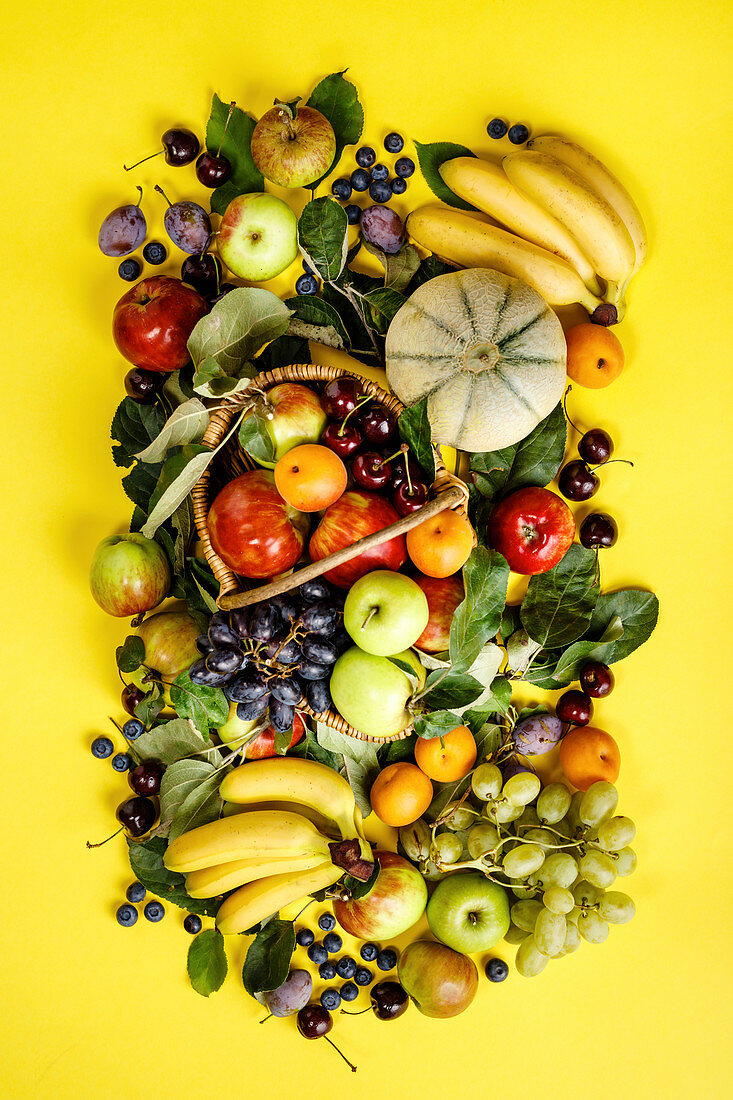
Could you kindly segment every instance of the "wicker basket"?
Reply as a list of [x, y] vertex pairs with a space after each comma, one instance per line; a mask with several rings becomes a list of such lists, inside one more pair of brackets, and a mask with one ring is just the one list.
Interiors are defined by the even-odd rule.
[[[465, 484], [447, 470], [438, 451], [434, 449], [435, 477], [431, 489], [433, 498], [420, 510], [328, 557], [300, 567], [272, 582], [261, 584], [236, 576], [216, 553], [211, 544], [207, 523], [208, 512], [215, 496], [224, 485], [244, 472], [258, 467], [241, 448], [235, 433], [222, 449], [193, 489], [194, 518], [206, 559], [220, 587], [217, 603], [226, 610], [255, 603], [299, 586], [362, 552], [416, 526], [427, 518], [447, 508], [466, 514], [468, 494]], [[285, 382], [326, 384], [340, 377], [355, 377], [371, 399], [383, 405], [397, 417], [403, 409], [401, 402], [374, 383], [341, 368], [312, 365], [294, 365], [265, 372], [255, 377], [247, 388], [223, 403], [224, 407], [213, 414], [202, 443], [212, 449], [220, 443], [230, 429], [234, 419], [257, 391], [264, 391]], [[379, 738], [366, 735], [354, 728], [334, 709], [317, 715], [305, 704], [301, 709], [339, 731], [362, 740], [378, 743], [404, 739], [411, 732], [411, 726], [391, 737]]]

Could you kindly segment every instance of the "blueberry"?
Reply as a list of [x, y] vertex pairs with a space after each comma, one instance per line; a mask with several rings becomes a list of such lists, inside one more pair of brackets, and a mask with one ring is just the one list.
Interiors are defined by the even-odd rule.
[[345, 211], [347, 215], [348, 225], [358, 225], [361, 217], [361, 208], [355, 204], [350, 204], [345, 207]]
[[415, 162], [410, 158], [404, 157], [398, 159], [395, 164], [395, 172], [397, 176], [404, 178], [410, 177], [415, 172]]
[[318, 290], [318, 282], [312, 275], [304, 274], [296, 280], [295, 288], [296, 294], [303, 295], [315, 295]]
[[143, 248], [143, 257], [150, 265], [160, 265], [167, 259], [167, 251], [164, 245], [159, 242], [150, 242]]
[[402, 177], [395, 177], [390, 184], [393, 194], [401, 195], [407, 190], [407, 183]]
[[366, 146], [362, 146], [356, 151], [355, 158], [357, 165], [361, 168], [369, 168], [376, 162], [376, 152], [372, 147]]
[[360, 950], [361, 958], [365, 961], [370, 962], [376, 960], [379, 950], [377, 944], [370, 942], [368, 942], [363, 944]]
[[387, 166], [382, 163], [377, 163], [372, 169], [372, 179], [375, 181], [384, 181], [388, 179], [389, 173]]
[[165, 912], [164, 906], [159, 901], [150, 901], [145, 906], [143, 911], [146, 919], [152, 922], [158, 922], [163, 919]]
[[146, 890], [142, 883], [136, 880], [127, 887], [126, 894], [127, 901], [133, 903], [139, 903], [146, 897]]
[[145, 728], [143, 722], [136, 718], [129, 718], [124, 724], [122, 728], [122, 733], [128, 741], [136, 740], [140, 735], [144, 733]]
[[112, 760], [112, 766], [115, 771], [123, 773], [131, 769], [133, 765], [133, 761], [129, 754], [125, 753], [117, 753]]
[[337, 960], [336, 967], [337, 972], [342, 978], [350, 979], [354, 977], [356, 973], [357, 967], [355, 960], [349, 956], [344, 956]]
[[319, 976], [326, 981], [332, 980], [336, 975], [336, 969], [335, 964], [329, 960], [319, 965]]
[[319, 965], [326, 962], [328, 958], [328, 953], [323, 944], [317, 942], [310, 945], [307, 952], [308, 958], [317, 965]]
[[299, 946], [308, 947], [314, 943], [314, 933], [309, 928], [300, 928], [296, 935], [296, 942]]
[[335, 197], [341, 201], [346, 201], [351, 197], [352, 191], [352, 187], [350, 181], [346, 178], [339, 178], [332, 183], [331, 192]]
[[202, 928], [202, 921], [199, 915], [193, 914], [188, 914], [184, 920], [183, 925], [185, 931], [192, 935], [198, 934]]
[[494, 118], [487, 124], [487, 134], [493, 139], [501, 139], [507, 134], [507, 126], [504, 120], [500, 118]]
[[490, 982], [501, 982], [505, 980], [509, 973], [509, 968], [507, 964], [503, 959], [497, 958], [491, 958], [485, 966], [485, 973]]
[[318, 920], [318, 925], [321, 930], [328, 932], [335, 928], [336, 922], [335, 917], [330, 913], [322, 913]]
[[107, 737], [102, 736], [97, 738], [92, 742], [91, 751], [94, 756], [99, 759], [104, 759], [109, 757], [114, 751], [114, 746], [112, 741]]
[[358, 168], [350, 175], [350, 182], [354, 191], [363, 192], [367, 190], [371, 181], [371, 177], [369, 172], [362, 168]]
[[327, 989], [321, 994], [320, 1001], [323, 1008], [330, 1012], [337, 1010], [340, 1006], [341, 1002], [341, 997], [338, 991], [334, 989]]
[[307, 262], [308, 261], [302, 260], [302, 267], [304, 272], [315, 277], [316, 273], [312, 268]]
[[377, 181], [369, 186], [369, 194], [374, 203], [385, 203], [389, 201], [392, 195], [392, 191], [389, 183], [382, 181]]
[[397, 952], [390, 947], [379, 952], [376, 961], [377, 965], [380, 970], [387, 971], [394, 969], [397, 964]]
[[372, 982], [374, 977], [372, 972], [368, 968], [360, 967], [356, 971], [354, 977], [355, 982], [360, 986], [368, 986]]
[[529, 134], [529, 130], [524, 124], [516, 123], [509, 128], [508, 133], [509, 141], [516, 145], [524, 144], [528, 140]]
[[135, 258], [127, 258], [120, 263], [118, 269], [118, 273], [121, 278], [126, 281], [135, 281], [139, 276], [141, 272], [141, 265]]
[[129, 904], [121, 904], [116, 912], [116, 918], [118, 923], [124, 927], [131, 927], [138, 921], [138, 913], [134, 906]]
[[384, 139], [384, 148], [390, 153], [394, 154], [398, 153], [403, 149], [404, 141], [400, 134], [391, 131]]
[[328, 952], [332, 954], [341, 950], [343, 943], [341, 936], [334, 932], [329, 932], [324, 938], [323, 943]]
[[342, 1000], [348, 1002], [355, 1000], [358, 996], [359, 991], [356, 985], [350, 981], [346, 981], [341, 987], [339, 992]]

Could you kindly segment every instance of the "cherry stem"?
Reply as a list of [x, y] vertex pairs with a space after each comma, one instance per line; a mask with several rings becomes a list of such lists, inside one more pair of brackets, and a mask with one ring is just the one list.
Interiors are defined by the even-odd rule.
[[351, 1062], [349, 1060], [336, 1045], [328, 1036], [323, 1036], [326, 1040], [346, 1063], [350, 1067], [353, 1072], [357, 1072], [357, 1067]]
[[86, 842], [86, 847], [89, 849], [97, 848], [105, 844], [116, 836], [124, 830], [124, 826], [119, 826], [121, 827], [103, 841], [96, 843]]
[[592, 468], [593, 473], [598, 469], [613, 463], [618, 462], [624, 463], [634, 467], [634, 461], [617, 458], [618, 459], [608, 459], [605, 463], [601, 463]]
[[344, 428], [349, 418], [360, 409], [363, 404], [370, 399], [368, 394], [363, 394], [356, 398], [356, 403], [353, 409], [346, 415], [341, 423], [338, 434], [339, 436], [343, 435]]
[[220, 143], [216, 154], [217, 158], [220, 156], [223, 143], [230, 120], [236, 104], [235, 100], [230, 103], [229, 111], [225, 123]]
[[139, 197], [135, 205], [138, 209], [141, 203], [143, 194], [143, 190], [142, 186], [138, 185], [137, 189], [139, 193]]
[[408, 456], [405, 453], [405, 470], [408, 487], [409, 494], [410, 496], [414, 495], [414, 491], [410, 476]]
[[350, 1011], [348, 1010], [342, 1009], [342, 1014], [357, 1016], [370, 1012], [372, 1010], [371, 1006], [357, 1012]]
[[567, 420], [573, 428], [578, 434], [583, 434], [580, 430], [574, 423], [570, 417], [567, 410], [567, 399], [572, 389], [572, 385], [568, 385], [563, 398], [563, 408], [564, 414]]
[[407, 457], [409, 450], [409, 446], [406, 444], [402, 444], [398, 451], [382, 460], [379, 464], [381, 468], [385, 463], [390, 462], [397, 458], [404, 453], [406, 464], [407, 462]]
[[170, 208], [172, 204], [163, 190], [160, 186], [156, 184], [154, 190], [158, 192], [163, 195]]
[[273, 1018], [273, 1014], [269, 1013], [266, 1017], [259, 1021], [260, 1024], [264, 1024], [266, 1022], [271, 1018]]
[[162, 155], [165, 150], [162, 150], [142, 159], [131, 166], [122, 165], [125, 171], [129, 171], [135, 168], [141, 164], [157, 156]]
[[115, 719], [110, 716], [108, 716], [109, 719], [118, 731], [122, 734], [123, 732], [122, 728], [121, 727]]

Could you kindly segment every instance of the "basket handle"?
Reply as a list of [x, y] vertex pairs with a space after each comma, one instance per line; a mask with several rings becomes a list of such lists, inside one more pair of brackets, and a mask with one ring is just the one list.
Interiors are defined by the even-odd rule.
[[385, 528], [373, 533], [330, 555], [263, 586], [244, 592], [232, 592], [221, 595], [217, 603], [224, 611], [257, 603], [289, 591], [307, 581], [312, 580], [395, 537], [404, 534], [438, 513], [461, 504], [465, 501], [466, 490], [455, 484], [440, 493], [418, 511], [407, 515]]

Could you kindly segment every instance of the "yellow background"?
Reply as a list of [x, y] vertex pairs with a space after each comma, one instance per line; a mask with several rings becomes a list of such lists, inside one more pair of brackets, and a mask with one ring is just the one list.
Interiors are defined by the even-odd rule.
[[[367, 1097], [514, 1096], [724, 1096], [730, 1041], [730, 793], [730, 580], [723, 563], [730, 552], [730, 262], [730, 164], [723, 156], [730, 91], [730, 5], [722, 2], [463, 2], [303, 4], [111, 0], [82, 6], [28, 0], [4, 7], [2, 45], [3, 165], [2, 190], [4, 524], [2, 706], [2, 1014], [0, 1056], [3, 1095], [13, 1097], [319, 1097], [351, 1087]], [[130, 510], [109, 455], [108, 428], [126, 371], [110, 340], [110, 310], [125, 287], [95, 245], [100, 218], [143, 181], [154, 233], [161, 232], [156, 180], [176, 198], [195, 193], [193, 169], [170, 170], [160, 158], [127, 177], [121, 163], [154, 150], [166, 126], [183, 122], [202, 134], [212, 90], [259, 115], [275, 98], [306, 94], [320, 76], [348, 65], [368, 110], [364, 138], [376, 146], [392, 127], [425, 141], [447, 139], [486, 149], [485, 122], [495, 114], [530, 123], [535, 132], [560, 129], [585, 142], [624, 178], [640, 203], [651, 233], [651, 257], [631, 289], [629, 314], [619, 331], [627, 353], [627, 370], [609, 390], [573, 392], [569, 407], [580, 425], [605, 424], [635, 468], [609, 466], [596, 499], [620, 521], [620, 543], [603, 557], [605, 587], [648, 584], [661, 596], [662, 616], [653, 640], [617, 669], [617, 688], [596, 715], [622, 746], [621, 808], [638, 822], [639, 869], [628, 885], [639, 907], [636, 921], [527, 981], [515, 974], [501, 987], [484, 983], [471, 1011], [452, 1021], [429, 1021], [414, 1010], [395, 1023], [340, 1018], [333, 1035], [360, 1067], [354, 1078], [325, 1043], [305, 1044], [290, 1021], [265, 1025], [238, 982], [243, 942], [230, 952], [232, 975], [208, 1002], [187, 987], [181, 913], [171, 907], [162, 925], [119, 929], [113, 915], [130, 877], [121, 842], [89, 853], [83, 842], [105, 836], [125, 782], [87, 750], [119, 708], [113, 651], [126, 629], [93, 606], [85, 584], [88, 561], [98, 539], [125, 524]], [[414, 178], [406, 195], [414, 203], [425, 191]]]

